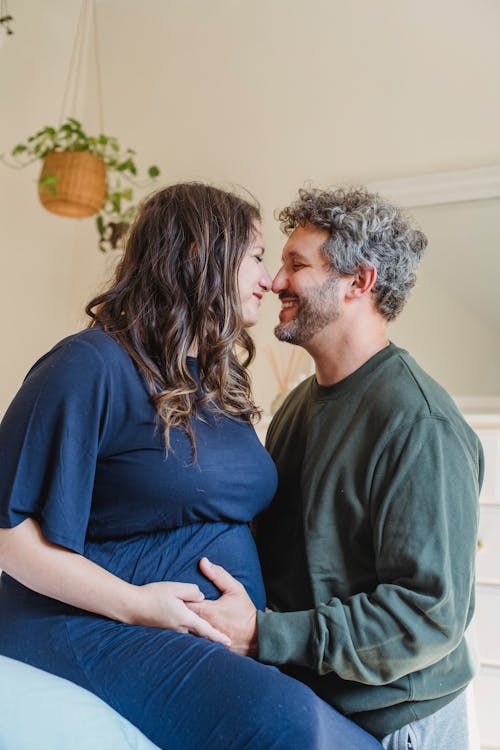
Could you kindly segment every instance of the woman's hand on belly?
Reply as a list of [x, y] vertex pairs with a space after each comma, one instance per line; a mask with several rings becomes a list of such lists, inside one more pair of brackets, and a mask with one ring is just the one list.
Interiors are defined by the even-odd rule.
[[202, 603], [204, 595], [196, 584], [188, 582], [156, 582], [139, 585], [129, 583], [86, 557], [54, 544], [45, 539], [38, 524], [34, 519], [28, 518], [17, 526], [9, 529], [0, 529], [0, 565], [6, 573], [31, 590], [78, 608], [125, 623], [173, 629], [178, 632], [192, 633], [229, 646], [230, 638], [188, 608], [187, 603]]
[[228, 637], [190, 609], [187, 604], [201, 603], [205, 597], [196, 584], [173, 582], [154, 582], [135, 587], [135, 597], [134, 616], [130, 619], [130, 624], [170, 629], [182, 633], [189, 633], [207, 638], [212, 641], [221, 643], [226, 646], [230, 646], [231, 642]]

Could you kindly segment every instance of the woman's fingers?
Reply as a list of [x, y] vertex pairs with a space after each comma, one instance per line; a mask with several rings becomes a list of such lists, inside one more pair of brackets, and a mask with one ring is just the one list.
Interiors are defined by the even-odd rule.
[[229, 637], [209, 624], [209, 623], [197, 615], [193, 612], [189, 612], [191, 616], [188, 625], [189, 632], [195, 635], [206, 638], [212, 641], [221, 643], [227, 647], [231, 647], [231, 641]]
[[185, 601], [199, 602], [204, 600], [204, 595], [196, 584], [183, 583], [179, 582], [169, 582], [172, 592], [179, 598]]
[[206, 638], [212, 641], [221, 643], [228, 647], [232, 644], [229, 637], [214, 627], [208, 622], [187, 607], [186, 602], [202, 602], [204, 599], [204, 595], [196, 584], [190, 584], [178, 582], [169, 582], [168, 586], [171, 593], [177, 600], [177, 605], [174, 606], [174, 611], [177, 610], [177, 614], [179, 625], [179, 629], [183, 629], [195, 635]]
[[170, 629], [183, 633], [190, 633], [230, 647], [231, 641], [230, 637], [192, 610], [190, 606], [200, 606], [204, 600], [204, 595], [196, 584], [176, 582], [153, 582], [141, 587], [143, 597], [142, 616], [136, 623], [150, 626]]

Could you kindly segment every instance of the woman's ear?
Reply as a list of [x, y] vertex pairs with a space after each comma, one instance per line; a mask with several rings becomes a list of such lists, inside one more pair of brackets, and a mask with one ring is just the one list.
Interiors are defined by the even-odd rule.
[[376, 282], [377, 276], [377, 272], [376, 268], [369, 266], [359, 266], [355, 274], [350, 277], [350, 283], [345, 296], [351, 299], [359, 299], [369, 294]]

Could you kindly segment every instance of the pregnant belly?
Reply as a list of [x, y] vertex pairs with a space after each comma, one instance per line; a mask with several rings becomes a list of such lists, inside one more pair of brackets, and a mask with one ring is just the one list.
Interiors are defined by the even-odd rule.
[[202, 556], [208, 557], [210, 561], [222, 566], [244, 585], [257, 609], [265, 609], [265, 595], [260, 566], [254, 541], [247, 525], [221, 522], [207, 523], [194, 524], [171, 530], [106, 541], [87, 542], [84, 555], [116, 575], [134, 584], [139, 585], [155, 581], [177, 581], [197, 584], [207, 598], [216, 599], [221, 594], [199, 571], [198, 563]]

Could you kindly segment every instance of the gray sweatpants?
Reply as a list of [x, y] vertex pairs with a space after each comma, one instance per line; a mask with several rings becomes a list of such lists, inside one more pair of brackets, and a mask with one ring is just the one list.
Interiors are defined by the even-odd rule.
[[471, 750], [469, 742], [469, 732], [467, 706], [465, 693], [462, 693], [444, 708], [425, 718], [406, 725], [382, 739], [382, 744], [385, 750]]

